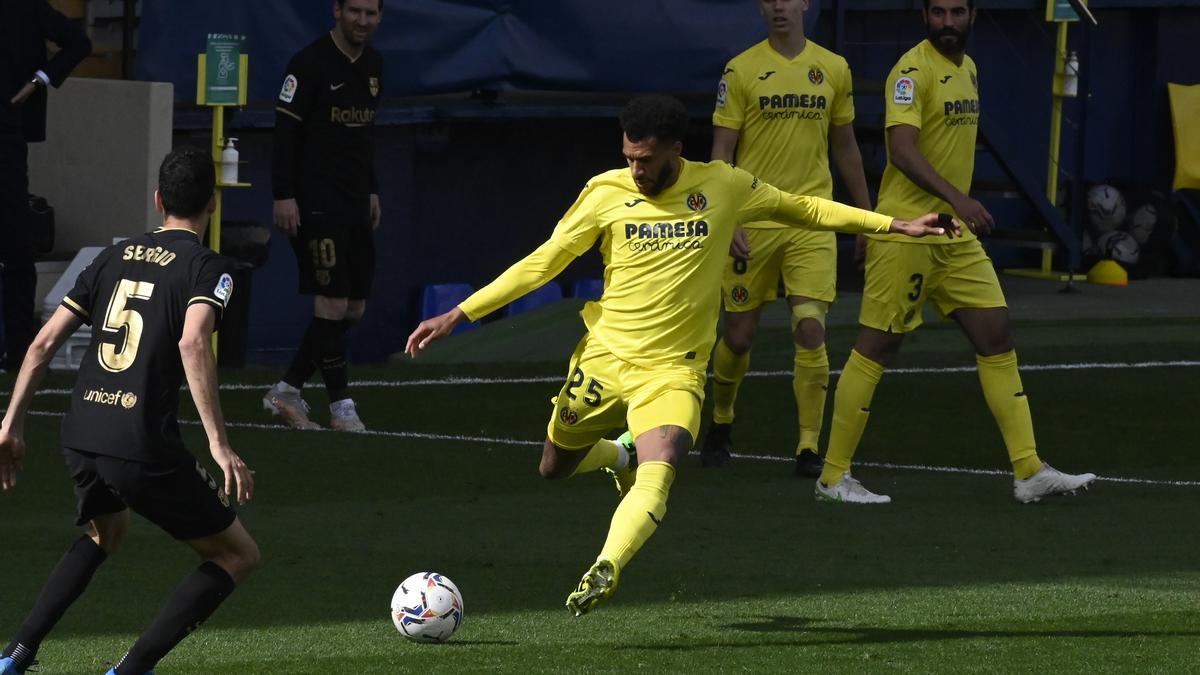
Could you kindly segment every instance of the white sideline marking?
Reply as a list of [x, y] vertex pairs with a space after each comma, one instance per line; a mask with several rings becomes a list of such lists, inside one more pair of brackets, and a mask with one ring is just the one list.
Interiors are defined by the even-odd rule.
[[[495, 377], [470, 377], [449, 376], [442, 378], [403, 380], [359, 380], [350, 382], [349, 386], [364, 388], [392, 388], [449, 385], [478, 385], [560, 383], [566, 378], [559, 376], [520, 377], [511, 378]], [[1138, 369], [1181, 367], [1200, 367], [1200, 360], [1176, 360], [1171, 361], [1115, 362], [1089, 362], [1021, 365], [1020, 370], [1024, 372], [1049, 372], [1060, 371]], [[957, 366], [953, 367], [928, 367], [888, 368], [885, 374], [945, 374], [972, 373], [976, 371], [975, 366]], [[272, 384], [255, 384], [233, 383], [219, 385], [222, 391], [267, 390]], [[789, 370], [749, 371], [746, 376], [758, 378], [793, 377], [793, 371]], [[71, 389], [59, 388], [39, 390], [35, 395], [63, 395], [71, 393]], [[841, 369], [833, 369], [830, 375], [841, 375]], [[315, 383], [308, 388], [324, 388], [323, 384]], [[10, 396], [11, 392], [0, 392], [0, 396]]]
[[[518, 446], [541, 447], [544, 442], [507, 438], [414, 432], [368, 430], [357, 434], [379, 437], [480, 443]], [[995, 476], [1009, 476], [1010, 472], [1002, 470], [872, 462], [856, 462], [858, 466], [896, 470]], [[1179, 481], [1097, 476], [1096, 481], [1178, 487], [1200, 487], [1200, 481]], [[230, 428], [307, 433], [328, 433], [334, 431], [330, 429], [307, 431], [294, 430], [278, 424], [237, 422], [226, 422], [226, 426]], [[734, 458], [776, 462], [792, 462], [792, 457], [733, 453]], [[63, 417], [66, 413], [45, 411], [29, 411], [29, 415], [47, 417]], [[181, 424], [197, 426], [201, 424], [198, 420], [180, 420]], [[694, 450], [690, 455], [699, 455]]]

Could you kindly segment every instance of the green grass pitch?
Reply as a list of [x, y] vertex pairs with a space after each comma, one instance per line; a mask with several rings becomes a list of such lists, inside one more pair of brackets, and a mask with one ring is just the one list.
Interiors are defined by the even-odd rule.
[[[764, 327], [751, 368], [762, 373], [744, 385], [735, 437], [741, 457], [725, 470], [701, 470], [694, 456], [679, 471], [664, 524], [627, 570], [612, 601], [581, 619], [572, 618], [562, 602], [599, 550], [616, 500], [610, 482], [600, 474], [557, 483], [540, 480], [535, 469], [551, 397], [578, 327], [565, 310], [498, 322], [441, 346], [423, 361], [353, 369], [354, 379], [410, 384], [361, 386], [355, 392], [363, 420], [380, 435], [349, 435], [264, 428], [258, 386], [222, 392], [234, 445], [257, 472], [257, 499], [239, 512], [264, 552], [263, 566], [211, 619], [160, 664], [159, 673], [653, 672], [1005, 673], [1200, 672], [1199, 455], [1195, 407], [1200, 398], [1200, 322], [1184, 319], [1130, 322], [1037, 321], [1017, 325], [1022, 365], [1190, 360], [1194, 365], [1025, 370], [1042, 456], [1059, 468], [1148, 482], [1100, 481], [1086, 494], [1028, 507], [1011, 499], [1011, 477], [916, 468], [1006, 470], [1006, 454], [978, 387], [969, 350], [952, 326], [930, 325], [909, 339], [900, 365], [913, 368], [966, 367], [966, 372], [888, 373], [879, 388], [856, 472], [867, 487], [894, 497], [887, 507], [816, 504], [811, 481], [794, 478], [788, 461], [796, 435], [789, 379], [790, 347], [784, 332]], [[175, 583], [196, 564], [191, 553], [137, 518], [131, 536], [41, 649], [39, 674], [104, 672], [125, 651]], [[49, 571], [73, 536], [71, 487], [57, 453], [57, 429], [65, 395], [39, 395], [27, 430], [31, 453], [17, 490], [0, 497], [0, 639], [13, 632]], [[466, 613], [461, 630], [446, 645], [410, 645], [391, 626], [387, 604], [398, 581], [422, 569], [445, 573], [463, 590]], [[853, 337], [852, 329], [834, 327], [830, 335], [831, 363], [840, 368]], [[223, 371], [223, 384], [266, 385], [274, 370]], [[516, 383], [412, 384], [452, 376], [535, 379]], [[206, 445], [200, 428], [189, 425], [185, 437], [198, 456]], [[322, 390], [307, 392], [315, 410], [325, 409]], [[70, 386], [69, 376], [54, 375], [47, 388]]]

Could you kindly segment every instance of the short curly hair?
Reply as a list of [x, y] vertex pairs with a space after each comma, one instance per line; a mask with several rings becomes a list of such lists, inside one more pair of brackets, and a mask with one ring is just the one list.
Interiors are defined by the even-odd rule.
[[681, 101], [674, 97], [660, 94], [650, 94], [637, 97], [628, 102], [621, 111], [619, 119], [623, 131], [630, 141], [637, 142], [653, 138], [662, 143], [670, 143], [682, 141], [687, 132], [688, 120], [687, 110]]

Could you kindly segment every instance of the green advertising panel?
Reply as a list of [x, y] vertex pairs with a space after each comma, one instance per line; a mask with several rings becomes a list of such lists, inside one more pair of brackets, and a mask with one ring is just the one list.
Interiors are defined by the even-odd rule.
[[1052, 22], [1079, 21], [1079, 16], [1068, 0], [1047, 0], [1047, 11], [1046, 20]]
[[212, 105], [237, 105], [242, 100], [241, 91], [245, 81], [245, 74], [241, 72], [242, 66], [241, 51], [245, 36], [241, 35], [212, 33], [207, 35], [207, 42], [205, 63], [204, 94], [205, 103]]

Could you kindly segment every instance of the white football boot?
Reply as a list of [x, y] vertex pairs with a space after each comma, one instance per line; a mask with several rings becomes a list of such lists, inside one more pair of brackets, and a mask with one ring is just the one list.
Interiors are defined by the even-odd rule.
[[1043, 463], [1042, 469], [1026, 480], [1014, 480], [1014, 495], [1017, 501], [1027, 504], [1037, 502], [1044, 498], [1058, 495], [1073, 494], [1080, 489], [1086, 489], [1096, 479], [1096, 475], [1092, 473], [1085, 473], [1076, 475], [1063, 473], [1055, 469], [1048, 464]]
[[291, 427], [306, 430], [321, 429], [320, 425], [310, 420], [308, 416], [309, 408], [307, 403], [301, 396], [300, 390], [280, 381], [270, 389], [263, 397], [262, 401], [264, 409], [281, 418]]
[[864, 487], [858, 480], [853, 478], [849, 472], [845, 472], [840, 480], [832, 486], [824, 486], [820, 480], [816, 480], [815, 491], [815, 497], [817, 501], [852, 503], [863, 504], [885, 504], [891, 502], [891, 498], [886, 495], [875, 494]]
[[332, 429], [340, 431], [361, 432], [366, 431], [366, 427], [357, 414], [355, 403], [352, 399], [344, 399], [330, 404], [331, 419], [329, 424]]

